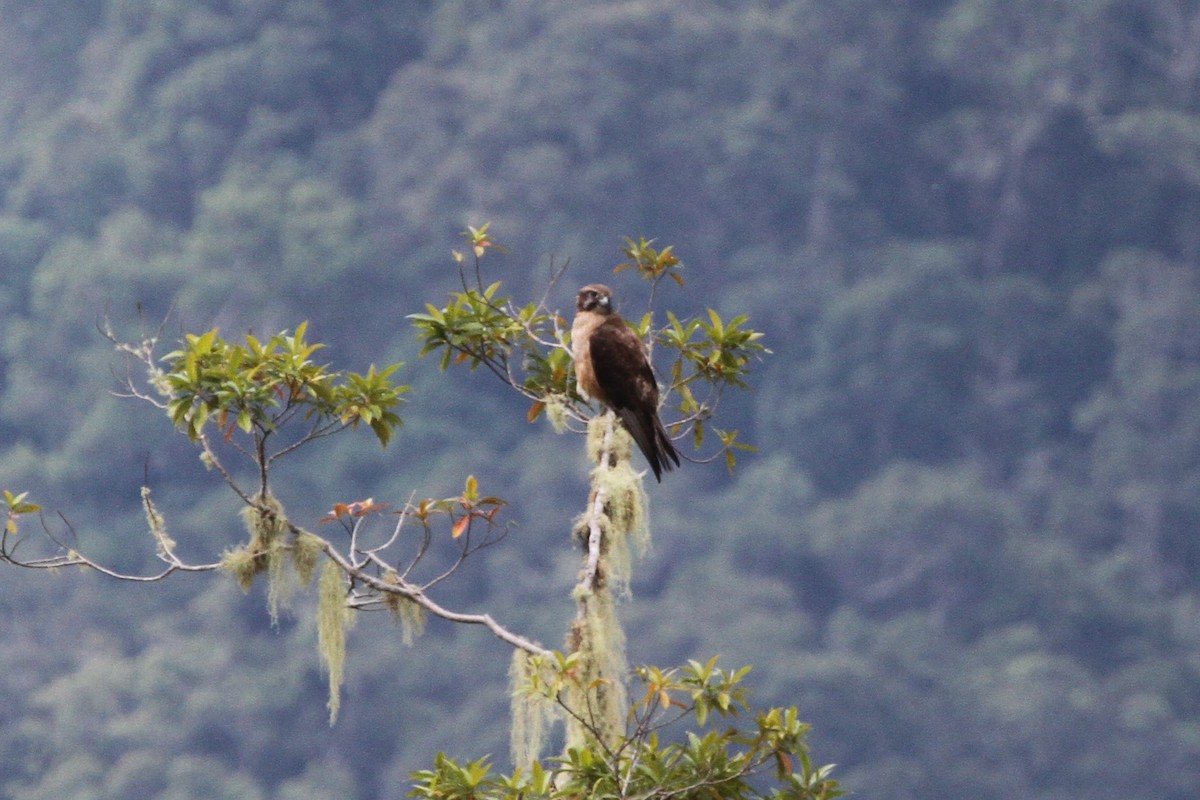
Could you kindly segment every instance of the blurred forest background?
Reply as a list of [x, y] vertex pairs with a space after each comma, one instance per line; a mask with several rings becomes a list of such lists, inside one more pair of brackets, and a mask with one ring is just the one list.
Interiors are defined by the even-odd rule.
[[[550, 303], [568, 313], [578, 284], [609, 279], [633, 317], [645, 306], [645, 286], [612, 275], [623, 236], [658, 237], [687, 263], [687, 288], [663, 288], [658, 308], [746, 314], [774, 351], [720, 421], [760, 447], [731, 478], [718, 466], [686, 466], [651, 488], [654, 545], [625, 608], [632, 661], [667, 665], [721, 653], [724, 666], [756, 665], [748, 681], [762, 702], [800, 704], [819, 763], [836, 762], [845, 786], [864, 798], [1195, 798], [1200, 779], [1200, 4], [1191, 0], [693, 0], [474, 0], [2, 0], [0, 14], [0, 484], [71, 518], [85, 552], [131, 571], [155, 567], [137, 493], [147, 475], [183, 554], [201, 562], [243, 538], [237, 502], [153, 408], [111, 396], [124, 367], [95, 324], [106, 312], [130, 339], [173, 309], [167, 338], [217, 325], [227, 337], [273, 333], [306, 320], [337, 368], [408, 361], [398, 378], [415, 386], [400, 435], [384, 452], [369, 434], [341, 438], [276, 475], [277, 492], [303, 525], [339, 501], [454, 495], [468, 472], [511, 502], [516, 529], [438, 597], [559, 646], [577, 564], [567, 531], [587, 492], [582, 441], [525, 422], [525, 405], [483, 374], [437, 373], [404, 317], [455, 289], [457, 232], [486, 221], [509, 252], [484, 262], [516, 297], [540, 298], [553, 260], [573, 263]], [[272, 630], [259, 592], [245, 598], [230, 578], [182, 575], [152, 587], [6, 568], [0, 580], [0, 796], [15, 798], [398, 798], [435, 751], [507, 762], [506, 647], [484, 632], [436, 623], [409, 649], [384, 617], [365, 616], [352, 634], [342, 718], [330, 729], [310, 616], [299, 611]]]

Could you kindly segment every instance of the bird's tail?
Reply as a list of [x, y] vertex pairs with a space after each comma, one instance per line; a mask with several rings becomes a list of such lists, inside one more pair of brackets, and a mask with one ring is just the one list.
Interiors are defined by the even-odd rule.
[[669, 435], [656, 414], [642, 414], [630, 409], [618, 409], [617, 414], [647, 460], [656, 478], [660, 483], [662, 472], [671, 470], [680, 464], [680, 457]]

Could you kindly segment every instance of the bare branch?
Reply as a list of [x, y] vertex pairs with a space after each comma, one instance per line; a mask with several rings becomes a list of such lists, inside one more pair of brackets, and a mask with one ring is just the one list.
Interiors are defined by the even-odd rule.
[[550, 261], [550, 277], [545, 291], [542, 298], [539, 302], [538, 307], [544, 309], [548, 308], [548, 300], [550, 295], [556, 287], [558, 282], [568, 269], [571, 262], [570, 258], [565, 259], [560, 267], [556, 269], [554, 263], [556, 258], [551, 254]]
[[[77, 549], [69, 547], [59, 539], [41, 514], [41, 524], [46, 537], [60, 549], [59, 554], [26, 560], [15, 558], [15, 549], [20, 542], [10, 543], [7, 534], [0, 545], [0, 559], [15, 566], [30, 569], [55, 570], [65, 567], [79, 567], [91, 570], [121, 581], [147, 583], [160, 581], [175, 572], [209, 572], [219, 568], [219, 563], [201, 564], [188, 564], [179, 559], [171, 549], [162, 549], [157, 556], [168, 565], [163, 571], [152, 575], [138, 575], [120, 572], [105, 566], [81, 554]], [[75, 534], [73, 525], [60, 513], [59, 518], [74, 538]]]
[[271, 454], [267, 458], [268, 464], [317, 439], [336, 434], [349, 427], [348, 423], [339, 422], [326, 423], [325, 426], [315, 422], [309, 433], [292, 443]]
[[[399, 594], [415, 602], [431, 614], [445, 620], [462, 624], [481, 625], [487, 628], [498, 638], [513, 646], [533, 654], [548, 656], [552, 651], [524, 637], [514, 633], [498, 623], [489, 614], [470, 614], [451, 611], [439, 605], [425, 594], [422, 589], [403, 580], [394, 583], [377, 576], [357, 566], [325, 540], [322, 539], [324, 553], [332, 560], [350, 577], [381, 593]], [[305, 532], [288, 522], [290, 530], [298, 534]]]
[[399, 577], [406, 581], [411, 571], [423, 557], [428, 550], [432, 543], [432, 532], [430, 528], [427, 524], [423, 524], [423, 534], [421, 543], [418, 547], [417, 552], [410, 562], [408, 566], [401, 572]]
[[[384, 551], [391, 547], [396, 541], [404, 524], [406, 523], [413, 499], [415, 498], [415, 490], [410, 496], [409, 500], [399, 514], [399, 519], [394, 527], [391, 535], [387, 540], [377, 547], [361, 551], [365, 555], [370, 556]], [[423, 549], [417, 556], [418, 561], [423, 551]]]
[[206, 458], [206, 463], [216, 469], [229, 487], [248, 505], [252, 506], [256, 505], [255, 501], [242, 489], [223, 465], [213, 449], [207, 434], [201, 433], [199, 439]]

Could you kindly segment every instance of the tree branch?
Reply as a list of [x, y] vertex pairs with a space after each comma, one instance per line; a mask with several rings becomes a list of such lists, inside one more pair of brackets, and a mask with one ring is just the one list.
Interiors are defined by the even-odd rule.
[[[327, 541], [321, 538], [323, 552], [348, 576], [381, 593], [398, 594], [416, 603], [433, 615], [451, 622], [484, 626], [498, 638], [511, 645], [532, 654], [550, 656], [552, 651], [524, 637], [514, 633], [498, 623], [488, 614], [471, 614], [452, 611], [443, 607], [430, 598], [418, 587], [403, 580], [393, 583], [355, 565]], [[289, 529], [298, 535], [307, 532], [288, 522]]]

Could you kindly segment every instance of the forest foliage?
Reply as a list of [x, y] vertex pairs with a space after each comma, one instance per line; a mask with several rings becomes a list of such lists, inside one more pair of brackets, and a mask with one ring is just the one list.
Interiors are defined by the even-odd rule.
[[[9, 510], [64, 512], [87, 553], [130, 571], [153, 565], [139, 489], [149, 481], [183, 555], [218, 552], [245, 538], [238, 511], [166, 418], [112, 395], [127, 376], [98, 319], [130, 341], [168, 319], [164, 342], [213, 330], [244, 359], [302, 321], [338, 364], [405, 363], [405, 423], [384, 451], [369, 435], [336, 439], [319, 457], [297, 454], [273, 486], [296, 518], [314, 521], [348, 498], [446, 497], [474, 473], [508, 502], [517, 527], [445, 591], [456, 606], [493, 609], [545, 641], [559, 638], [570, 613], [570, 525], [587, 487], [581, 447], [468, 370], [439, 374], [411, 320], [463, 292], [451, 253], [463, 228], [489, 222], [508, 250], [487, 256], [508, 293], [538, 299], [554, 271], [571, 261], [546, 304], [568, 315], [577, 284], [611, 281], [628, 320], [744, 316], [774, 353], [723, 406], [721, 427], [759, 450], [739, 457], [738, 472], [689, 464], [653, 489], [654, 550], [638, 570], [624, 612], [634, 662], [755, 664], [745, 681], [770, 703], [797, 703], [822, 761], [836, 761], [843, 785], [864, 796], [1191, 798], [1200, 771], [1200, 109], [1199, 10], [1183, 0], [852, 2], [464, 2], [63, 0], [0, 3], [0, 478]], [[507, 752], [506, 662], [492, 637], [430, 624], [420, 647], [404, 648], [369, 616], [349, 636], [341, 717], [330, 730], [311, 614], [270, 616], [232, 582], [185, 578], [151, 589], [6, 570], [0, 580], [0, 794], [16, 797], [400, 797], [440, 749], [464, 760]], [[653, 296], [619, 267], [634, 249], [668, 247], [684, 264], [685, 290], [664, 281]], [[348, 395], [328, 398], [331, 420], [345, 412]]]

